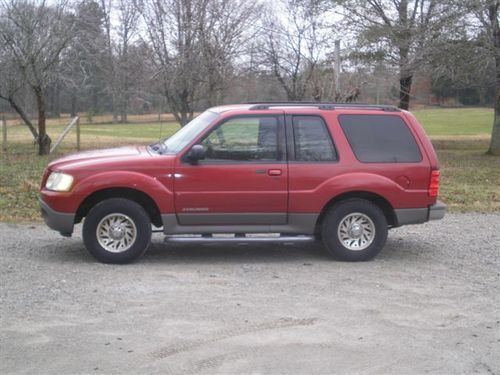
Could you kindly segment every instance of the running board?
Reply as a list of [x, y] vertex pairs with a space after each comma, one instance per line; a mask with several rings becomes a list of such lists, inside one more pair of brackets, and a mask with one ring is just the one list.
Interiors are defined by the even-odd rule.
[[211, 237], [189, 236], [173, 236], [166, 236], [164, 240], [165, 242], [182, 243], [215, 243], [213, 242], [222, 243], [244, 243], [267, 242], [283, 243], [284, 242], [288, 243], [293, 242], [305, 242], [314, 241], [314, 236], [277, 236], [273, 237], [271, 236], [267, 237], [263, 236], [241, 237], [237, 237], [215, 236]]

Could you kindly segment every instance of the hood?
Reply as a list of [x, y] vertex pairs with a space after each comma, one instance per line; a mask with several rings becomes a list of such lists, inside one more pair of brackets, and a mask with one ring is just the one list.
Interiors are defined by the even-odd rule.
[[151, 157], [146, 147], [128, 146], [124, 147], [97, 150], [81, 152], [62, 157], [51, 162], [47, 167], [51, 170], [61, 170], [78, 168], [95, 169], [100, 169], [106, 165], [110, 165], [126, 163], [134, 161], [138, 159], [142, 159]]

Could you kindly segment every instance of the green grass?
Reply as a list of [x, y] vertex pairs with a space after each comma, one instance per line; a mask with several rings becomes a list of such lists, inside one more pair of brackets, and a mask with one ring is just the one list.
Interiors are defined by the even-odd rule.
[[[81, 125], [81, 136], [82, 142], [89, 140], [91, 141], [96, 138], [107, 137], [111, 137], [119, 140], [120, 138], [139, 139], [149, 141], [153, 141], [173, 134], [180, 126], [174, 122], [165, 122], [163, 123], [107, 124], [85, 124]], [[9, 140], [16, 141], [26, 140], [30, 135], [26, 127], [21, 125], [17, 125], [8, 127], [8, 136]], [[66, 127], [62, 125], [51, 125], [46, 129], [54, 142]], [[66, 139], [74, 139], [75, 135], [70, 135], [76, 131], [73, 128]]]
[[[442, 175], [441, 191], [440, 198], [447, 203], [451, 211], [458, 212], [470, 211], [491, 212], [500, 212], [500, 158], [484, 155], [487, 149], [492, 120], [492, 111], [487, 109], [430, 109], [414, 111], [418, 118], [431, 136], [440, 160]], [[48, 162], [66, 153], [75, 152], [75, 137], [74, 130], [66, 137], [55, 155], [48, 157], [36, 157], [36, 149], [30, 142], [30, 134], [24, 126], [9, 126], [9, 152], [0, 156], [0, 221], [35, 221], [40, 220], [37, 198], [41, 176]], [[137, 143], [148, 144], [173, 133], [179, 128], [175, 122], [160, 123], [82, 125], [81, 140], [83, 149], [113, 147], [125, 144]], [[48, 131], [54, 141], [65, 126], [49, 125]]]
[[450, 212], [464, 212], [468, 211], [489, 212], [500, 212], [500, 157], [491, 156], [485, 154], [489, 144], [488, 138], [478, 139], [472, 137], [468, 139], [441, 139], [432, 141], [438, 155], [441, 172], [440, 199], [446, 203]]
[[414, 114], [430, 136], [468, 135], [490, 135], [492, 130], [493, 118], [493, 110], [485, 108], [470, 108], [448, 109], [438, 108], [436, 109], [422, 109], [413, 111]]
[[48, 162], [49, 157], [35, 157], [32, 152], [32, 148], [28, 145], [24, 144], [15, 146], [15, 154], [1, 156], [0, 161], [0, 221], [16, 222], [17, 221], [31, 221], [40, 220], [38, 201], [38, 193], [41, 176]]

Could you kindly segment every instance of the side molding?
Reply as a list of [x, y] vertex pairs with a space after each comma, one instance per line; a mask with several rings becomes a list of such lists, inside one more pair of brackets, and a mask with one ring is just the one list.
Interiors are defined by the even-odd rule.
[[180, 234], [199, 234], [222, 233], [273, 233], [296, 234], [313, 234], [319, 214], [314, 213], [298, 214], [288, 214], [288, 224], [278, 225], [193, 225], [179, 225], [176, 214], [163, 214], [162, 218], [165, 235]]

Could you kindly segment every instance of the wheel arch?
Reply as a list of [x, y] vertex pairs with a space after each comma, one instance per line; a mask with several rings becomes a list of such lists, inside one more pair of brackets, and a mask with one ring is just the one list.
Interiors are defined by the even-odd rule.
[[104, 200], [112, 198], [121, 198], [128, 199], [137, 203], [144, 208], [150, 218], [152, 223], [157, 227], [162, 227], [162, 223], [160, 210], [153, 198], [152, 198], [147, 194], [142, 191], [136, 189], [123, 187], [117, 187], [113, 188], [106, 188], [95, 191], [86, 197], [81, 203], [77, 210], [75, 217], [75, 223], [79, 223], [95, 205]]
[[367, 200], [373, 203], [379, 207], [383, 212], [389, 226], [392, 227], [397, 226], [397, 219], [395, 214], [394, 209], [387, 199], [380, 195], [372, 192], [366, 191], [350, 191], [338, 195], [330, 199], [324, 206], [321, 211], [316, 224], [315, 233], [317, 234], [321, 233], [321, 227], [325, 216], [327, 212], [331, 207], [340, 202], [349, 199], [353, 199], [355, 198]]

